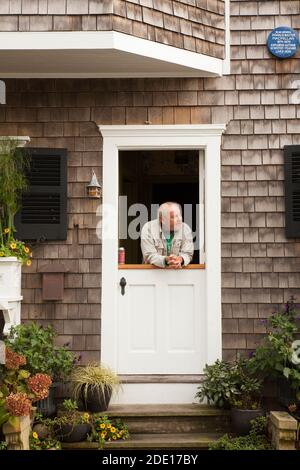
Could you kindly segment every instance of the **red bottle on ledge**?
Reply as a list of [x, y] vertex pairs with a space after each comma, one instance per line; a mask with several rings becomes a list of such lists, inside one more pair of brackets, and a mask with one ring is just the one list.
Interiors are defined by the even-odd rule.
[[118, 264], [125, 264], [125, 249], [124, 247], [120, 247], [118, 253]]

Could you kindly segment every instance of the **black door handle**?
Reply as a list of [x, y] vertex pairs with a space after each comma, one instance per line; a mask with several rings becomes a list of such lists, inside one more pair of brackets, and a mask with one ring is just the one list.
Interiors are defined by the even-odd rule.
[[127, 283], [125, 278], [123, 277], [120, 279], [121, 293], [123, 296], [125, 293], [125, 287]]

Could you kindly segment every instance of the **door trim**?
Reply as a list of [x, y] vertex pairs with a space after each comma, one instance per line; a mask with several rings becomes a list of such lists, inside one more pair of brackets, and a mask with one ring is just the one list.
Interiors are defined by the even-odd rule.
[[118, 283], [118, 156], [120, 150], [190, 149], [205, 150], [205, 261], [206, 283], [206, 297], [209, 307], [206, 320], [206, 336], [207, 340], [206, 363], [210, 364], [222, 356], [221, 325], [221, 174], [220, 150], [222, 134], [226, 128], [226, 124], [213, 124], [209, 125], [100, 125], [99, 129], [103, 139], [103, 209], [101, 215], [101, 227], [110, 226], [109, 234], [102, 238], [102, 302], [101, 325], [101, 361], [108, 365], [117, 371], [117, 296], [120, 295]]

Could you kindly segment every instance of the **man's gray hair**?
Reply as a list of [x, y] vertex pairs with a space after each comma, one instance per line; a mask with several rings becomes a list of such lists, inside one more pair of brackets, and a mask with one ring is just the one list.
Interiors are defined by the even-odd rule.
[[180, 214], [182, 215], [182, 209], [180, 204], [176, 202], [171, 201], [167, 201], [160, 205], [158, 209], [158, 217], [160, 218], [164, 215], [169, 212], [170, 208], [170, 207], [175, 206], [179, 209]]

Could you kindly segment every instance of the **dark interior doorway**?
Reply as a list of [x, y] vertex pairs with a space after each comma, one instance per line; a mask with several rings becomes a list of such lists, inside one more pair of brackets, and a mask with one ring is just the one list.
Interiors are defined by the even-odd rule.
[[[119, 156], [119, 195], [127, 197], [127, 207], [137, 203], [143, 204], [148, 208], [149, 220], [154, 217], [150, 216], [151, 204], [159, 205], [166, 201], [175, 201], [181, 205], [183, 212], [183, 220], [190, 225], [195, 234], [197, 230], [197, 220], [196, 213], [199, 202], [199, 152], [191, 150], [161, 150], [157, 151], [120, 151]], [[126, 264], [142, 264], [142, 256], [139, 239], [134, 240], [121, 236], [118, 245], [125, 247], [126, 259]], [[129, 225], [135, 216], [128, 216], [124, 219], [123, 214], [119, 214], [120, 225], [123, 227], [121, 231], [124, 235], [125, 224]], [[195, 249], [192, 265], [199, 263], [199, 250]], [[192, 215], [187, 219], [184, 205], [188, 205]]]

